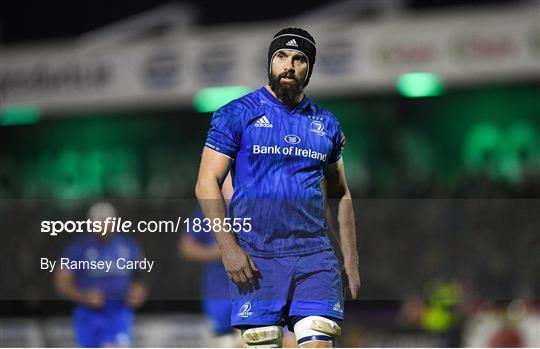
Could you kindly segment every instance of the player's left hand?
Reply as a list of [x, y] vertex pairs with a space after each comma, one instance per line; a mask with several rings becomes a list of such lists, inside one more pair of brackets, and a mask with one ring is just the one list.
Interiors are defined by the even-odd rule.
[[358, 265], [359, 264], [355, 263], [344, 264], [345, 273], [347, 277], [348, 285], [348, 291], [352, 300], [358, 299], [359, 289], [361, 284]]
[[146, 298], [147, 291], [145, 286], [140, 283], [135, 282], [131, 286], [128, 292], [127, 297], [127, 302], [129, 306], [133, 308], [137, 308], [142, 305]]

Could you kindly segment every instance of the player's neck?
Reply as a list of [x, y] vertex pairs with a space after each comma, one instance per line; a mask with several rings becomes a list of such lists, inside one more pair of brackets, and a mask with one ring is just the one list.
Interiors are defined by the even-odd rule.
[[[265, 87], [274, 97], [284, 104], [285, 104], [275, 93], [272, 89], [268, 83]], [[296, 105], [289, 109], [293, 109], [303, 100], [304, 96], [304, 92], [302, 91], [298, 96], [296, 100]]]

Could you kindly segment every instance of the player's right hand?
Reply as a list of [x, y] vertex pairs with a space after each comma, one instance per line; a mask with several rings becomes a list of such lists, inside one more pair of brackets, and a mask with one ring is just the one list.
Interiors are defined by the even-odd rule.
[[222, 251], [222, 260], [226, 271], [230, 280], [236, 283], [253, 283], [256, 281], [258, 270], [256, 265], [246, 251], [237, 245], [234, 245], [229, 248]]
[[101, 290], [97, 289], [92, 289], [86, 292], [85, 291], [84, 303], [89, 306], [93, 308], [101, 308], [104, 304], [105, 301], [104, 296]]

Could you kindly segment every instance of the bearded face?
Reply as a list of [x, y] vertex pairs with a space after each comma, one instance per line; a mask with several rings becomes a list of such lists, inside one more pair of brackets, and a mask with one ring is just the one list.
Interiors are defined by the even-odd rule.
[[305, 80], [307, 73], [308, 66], [306, 57], [303, 54], [296, 51], [288, 50], [283, 50], [278, 52], [277, 52], [272, 61], [272, 70], [268, 77], [270, 86], [272, 90], [281, 101], [291, 109], [295, 107], [298, 103], [298, 99], [303, 90], [303, 83]]
[[[291, 108], [295, 107], [297, 103], [298, 98], [303, 90], [302, 84], [300, 82], [294, 75], [290, 75], [286, 72], [278, 75], [273, 74], [269, 74], [269, 84], [272, 90], [281, 101], [286, 105]], [[292, 81], [285, 81], [282, 79], [291, 79]]]

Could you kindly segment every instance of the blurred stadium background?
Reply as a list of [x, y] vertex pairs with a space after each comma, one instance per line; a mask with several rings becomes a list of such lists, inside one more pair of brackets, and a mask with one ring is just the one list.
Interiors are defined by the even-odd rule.
[[[8, 2], [2, 12], [0, 161], [0, 346], [74, 346], [69, 317], [70, 305], [55, 294], [49, 273], [38, 270], [39, 257], [56, 255], [74, 236], [51, 237], [39, 231], [41, 219], [81, 219], [90, 204], [101, 198], [111, 199], [124, 219], [165, 219], [189, 215], [194, 207], [194, 187], [200, 154], [213, 109], [265, 83], [267, 45], [273, 33], [285, 26], [305, 26], [317, 40], [318, 58], [307, 94], [337, 114], [347, 137], [345, 164], [355, 203], [363, 285], [359, 302], [348, 302], [341, 347], [540, 346], [540, 3], [536, 1], [316, 1], [282, 4], [241, 4], [201, 1], [166, 2], [141, 0], [128, 2], [56, 2]], [[149, 257], [156, 259], [157, 269], [149, 275], [150, 299], [138, 313], [135, 346], [212, 346], [198, 301], [200, 265], [180, 259], [176, 249], [178, 233], [135, 234]]]

